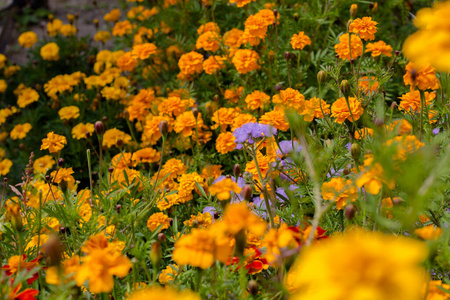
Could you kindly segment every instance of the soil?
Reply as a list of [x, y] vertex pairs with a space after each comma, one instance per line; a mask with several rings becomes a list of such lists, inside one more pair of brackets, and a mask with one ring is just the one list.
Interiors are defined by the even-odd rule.
[[[93, 21], [95, 19], [99, 19], [100, 28], [106, 29], [106, 25], [103, 16], [113, 8], [120, 8], [120, 0], [97, 0], [96, 6], [93, 0], [48, 0], [49, 10], [56, 18], [61, 19], [64, 23], [68, 23], [67, 16], [68, 13], [73, 15], [78, 14], [79, 18], [75, 24], [77, 28], [79, 36], [94, 35], [96, 31]], [[36, 24], [31, 24], [25, 29], [17, 24], [11, 34], [9, 43], [6, 49], [5, 54], [10, 61], [17, 64], [23, 64], [26, 60], [26, 50], [20, 47], [17, 41], [18, 36], [24, 31], [34, 31], [38, 36], [38, 38], [43, 38], [46, 34], [46, 25], [47, 21], [44, 17]], [[12, 0], [0, 0], [0, 8], [2, 8], [13, 2]]]

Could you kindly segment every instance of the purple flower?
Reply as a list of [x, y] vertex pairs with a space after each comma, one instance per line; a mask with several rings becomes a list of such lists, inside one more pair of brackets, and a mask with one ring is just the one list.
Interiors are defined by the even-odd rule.
[[349, 152], [351, 149], [351, 143], [347, 143], [345, 146], [348, 150]]
[[439, 134], [440, 130], [439, 128], [434, 128], [436, 129], [433, 129], [432, 133], [435, 135]]
[[233, 133], [235, 137], [235, 141], [237, 145], [235, 149], [242, 149], [244, 143], [248, 142], [249, 144], [253, 144], [255, 139], [266, 137], [264, 136], [269, 137], [277, 134], [277, 129], [269, 125], [256, 123], [246, 123], [240, 127], [235, 129]]
[[286, 155], [294, 151], [295, 148], [295, 152], [300, 152], [302, 148], [300, 144], [296, 141], [289, 140], [287, 141], [281, 141], [279, 144], [280, 149], [277, 149], [277, 155]]

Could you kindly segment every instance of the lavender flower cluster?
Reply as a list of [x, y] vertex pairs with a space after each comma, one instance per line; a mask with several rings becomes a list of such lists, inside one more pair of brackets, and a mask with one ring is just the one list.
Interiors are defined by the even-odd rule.
[[233, 133], [235, 137], [235, 143], [237, 144], [236, 149], [242, 149], [244, 143], [254, 144], [256, 138], [257, 139], [265, 137], [269, 137], [277, 134], [277, 129], [269, 125], [257, 123], [246, 123], [240, 127], [235, 129]]

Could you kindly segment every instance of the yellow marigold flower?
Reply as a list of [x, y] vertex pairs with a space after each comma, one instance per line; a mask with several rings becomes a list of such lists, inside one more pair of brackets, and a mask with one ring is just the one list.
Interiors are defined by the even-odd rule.
[[201, 173], [201, 177], [205, 178], [206, 179], [211, 178], [215, 179], [221, 175], [223, 171], [221, 170], [222, 166], [220, 165], [209, 165], [205, 167], [204, 167]]
[[80, 266], [80, 257], [77, 255], [76, 255], [64, 260], [61, 266], [62, 274], [60, 274], [59, 266], [52, 266], [47, 269], [45, 279], [46, 283], [54, 285], [60, 285], [62, 281], [61, 275], [63, 275], [65, 283], [75, 279], [75, 274], [78, 270]]
[[260, 118], [259, 123], [264, 124], [271, 125], [279, 130], [283, 131], [287, 131], [289, 128], [289, 124], [283, 110], [279, 109], [273, 109], [275, 110], [266, 113]]
[[351, 32], [355, 34], [358, 34], [361, 39], [368, 40], [373, 40], [375, 39], [375, 35], [374, 35], [377, 31], [376, 25], [378, 24], [377, 22], [373, 21], [371, 17], [363, 17], [362, 19], [358, 18], [353, 21], [350, 25], [349, 28], [349, 32]]
[[6, 91], [7, 87], [6, 81], [4, 79], [0, 79], [0, 93], [4, 93]]
[[108, 148], [112, 147], [117, 145], [119, 139], [124, 143], [122, 144], [126, 144], [131, 140], [131, 136], [127, 134], [122, 131], [115, 128], [106, 131], [103, 136], [103, 140], [102, 145]]
[[371, 56], [374, 57], [376, 57], [382, 55], [382, 54], [387, 56], [390, 57], [392, 56], [392, 52], [393, 50], [391, 46], [386, 44], [384, 41], [377, 41], [379, 42], [372, 43], [368, 43], [366, 47], [365, 53], [370, 53], [371, 51]]
[[61, 94], [66, 91], [70, 91], [70, 93], [73, 89], [73, 86], [76, 86], [79, 82], [73, 79], [74, 78], [70, 75], [59, 75], [54, 77], [46, 83], [44, 85], [44, 90], [50, 98], [57, 98], [57, 93]]
[[79, 140], [82, 139], [86, 139], [88, 133], [91, 134], [94, 132], [94, 124], [90, 123], [85, 123], [87, 124], [81, 123], [72, 128], [72, 137]]
[[203, 125], [203, 121], [201, 115], [201, 113], [199, 113], [196, 120], [192, 111], [188, 111], [179, 115], [176, 119], [174, 125], [174, 131], [181, 134], [182, 137], [187, 137], [192, 136], [193, 132], [193, 131], [200, 129]]
[[[303, 250], [300, 256], [289, 271], [286, 282], [287, 288], [292, 295], [291, 299], [359, 300], [364, 298], [390, 300], [416, 300], [423, 299], [422, 290], [424, 283], [424, 269], [420, 264], [426, 259], [428, 252], [425, 244], [409, 238], [355, 229], [340, 235], [338, 235], [315, 244]], [[338, 253], [345, 253], [345, 255], [335, 255]]]
[[245, 31], [240, 30], [236, 28], [234, 28], [224, 34], [223, 37], [224, 42], [225, 46], [227, 46], [231, 48], [239, 48], [243, 43], [242, 36], [244, 32]]
[[5, 55], [1, 54], [0, 55], [0, 69], [3, 69], [5, 66], [7, 59]]
[[17, 105], [21, 108], [23, 108], [32, 103], [38, 101], [39, 97], [39, 95], [37, 91], [31, 88], [25, 88], [21, 90], [18, 96]]
[[160, 174], [160, 178], [163, 178], [167, 176], [167, 179], [173, 179], [185, 173], [187, 169], [186, 165], [180, 160], [175, 158], [171, 158], [164, 164], [161, 170]]
[[28, 31], [23, 33], [19, 36], [18, 41], [21, 46], [25, 48], [30, 48], [34, 46], [34, 45], [38, 40], [36, 33], [35, 33], [32, 31]]
[[79, 112], [79, 108], [76, 106], [68, 106], [60, 109], [58, 112], [59, 115], [61, 120], [69, 120], [78, 118], [80, 114]]
[[[448, 290], [450, 290], [450, 285], [446, 284], [439, 280], [433, 280], [429, 282], [429, 284], [424, 286], [423, 291], [424, 295], [426, 293], [426, 299], [424, 300], [447, 300], [449, 299], [449, 295], [445, 290], [444, 292], [441, 288]], [[422, 299], [424, 299], [423, 296]]]
[[123, 170], [129, 167], [136, 166], [136, 163], [132, 161], [132, 154], [128, 152], [122, 152], [124, 153], [119, 153], [114, 156], [111, 160], [111, 164], [114, 169], [117, 170]]
[[304, 116], [304, 120], [308, 122], [312, 122], [314, 118], [323, 118], [325, 113], [325, 115], [331, 114], [330, 113], [330, 105], [326, 103], [323, 99], [319, 99], [319, 98], [314, 97], [309, 100], [304, 102], [304, 107], [303, 112], [302, 110], [300, 114]]
[[414, 234], [425, 240], [437, 240], [442, 235], [443, 231], [441, 228], [437, 227], [434, 225], [428, 225], [421, 228], [414, 230]]
[[146, 288], [137, 290], [132, 292], [125, 300], [133, 300], [154, 299], [177, 300], [201, 300], [201, 297], [197, 294], [189, 290], [178, 291], [174, 289], [170, 288], [165, 288], [158, 286], [153, 286]]
[[142, 60], [144, 60], [157, 53], [157, 47], [152, 43], [146, 43], [142, 44], [133, 46], [133, 48], [131, 52], [132, 57]]
[[63, 35], [67, 37], [75, 35], [77, 31], [77, 29], [74, 25], [70, 24], [65, 24], [60, 28], [59, 32]]
[[40, 50], [40, 54], [41, 56], [44, 60], [55, 61], [59, 60], [59, 48], [57, 44], [52, 42], [50, 43], [48, 43], [41, 48]]
[[242, 203], [232, 204], [228, 204], [225, 209], [224, 215], [222, 221], [225, 225], [226, 231], [230, 234], [234, 235], [238, 234], [241, 230], [248, 231], [257, 236], [261, 236], [265, 232], [267, 228], [267, 224], [262, 220], [248, 208], [247, 203], [243, 202]]
[[60, 168], [57, 170], [53, 171], [50, 175], [54, 182], [59, 184], [59, 183], [63, 182], [63, 181], [67, 183], [69, 188], [73, 187], [75, 183], [75, 178], [71, 175], [74, 174], [72, 167], [70, 168]]
[[232, 192], [238, 194], [241, 192], [241, 188], [231, 179], [230, 178], [226, 178], [214, 184], [209, 187], [209, 191], [212, 196], [217, 196], [217, 199], [221, 201], [230, 199], [231, 193]]
[[108, 13], [104, 16], [104, 20], [108, 22], [116, 22], [120, 17], [120, 13], [121, 15], [120, 9], [116, 8], [114, 9], [113, 9]]
[[165, 214], [160, 212], [161, 213], [155, 213], [149, 217], [148, 221], [147, 222], [147, 226], [151, 232], [155, 231], [159, 227], [161, 227], [158, 231], [169, 228], [170, 224], [170, 218], [166, 215]]
[[107, 41], [111, 39], [111, 35], [109, 31], [98, 31], [94, 36], [94, 40], [97, 41], [101, 41], [102, 43], [106, 43]]
[[[160, 283], [166, 285], [164, 284], [172, 283], [176, 275], [177, 276], [178, 275], [178, 271], [179, 269], [177, 265], [169, 265], [164, 269], [163, 269], [158, 277], [158, 280]], [[167, 297], [168, 296], [164, 295], [164, 299], [167, 299]], [[142, 299], [144, 298], [139, 298]]]
[[132, 267], [132, 264], [128, 258], [120, 253], [109, 251], [106, 249], [98, 249], [91, 252], [86, 256], [82, 258], [82, 264], [76, 273], [75, 278], [78, 286], [81, 286], [87, 280], [89, 280], [89, 291], [96, 294], [103, 293], [108, 293], [114, 288], [114, 281], [113, 276], [123, 277], [127, 275]]
[[207, 74], [211, 75], [223, 68], [225, 67], [225, 63], [226, 59], [224, 57], [220, 56], [213, 56], [211, 55], [210, 57], [205, 60], [204, 60], [202, 65], [203, 69]]
[[311, 41], [309, 37], [306, 35], [305, 35], [303, 31], [301, 31], [297, 34], [294, 34], [291, 39], [290, 43], [293, 49], [300, 50], [301, 50], [307, 45], [311, 45]]
[[213, 31], [206, 31], [205, 33], [201, 34], [198, 38], [196, 42], [196, 48], [198, 49], [202, 49], [202, 48], [206, 51], [210, 51], [214, 52], [218, 50], [221, 39], [220, 35], [217, 32]]
[[347, 201], [354, 202], [358, 198], [357, 192], [357, 188], [353, 184], [352, 180], [346, 180], [343, 178], [339, 177], [337, 178], [332, 178], [331, 181], [322, 184], [321, 192], [323, 199], [328, 200], [334, 200], [336, 203], [337, 209], [342, 209], [346, 205]]
[[127, 20], [120, 22], [116, 22], [112, 30], [112, 35], [115, 36], [121, 37], [127, 34], [131, 34], [133, 29], [133, 25]]
[[371, 94], [376, 93], [379, 87], [379, 83], [376, 78], [377, 77], [373, 77], [373, 76], [369, 78], [368, 76], [364, 76], [359, 79], [358, 87], [359, 89], [360, 90], [367, 94]]
[[52, 166], [56, 163], [52, 156], [48, 155], [43, 156], [43, 157], [36, 159], [33, 165], [33, 169], [37, 172], [43, 174], [45, 174], [48, 170], [52, 168]]
[[344, 60], [350, 60], [351, 58], [355, 59], [359, 57], [362, 53], [363, 47], [361, 39], [357, 36], [353, 34], [352, 36], [351, 34], [351, 46], [349, 40], [349, 35], [348, 33], [340, 36], [339, 39], [340, 43], [335, 45], [335, 52], [340, 56], [338, 57]]
[[254, 70], [256, 70], [260, 69], [260, 67], [258, 63], [259, 58], [260, 59], [259, 55], [255, 51], [247, 49], [238, 49], [232, 59], [232, 61], [238, 72], [242, 74], [245, 74]]
[[[413, 91], [416, 87], [421, 90], [431, 89], [435, 90], [440, 88], [440, 83], [436, 76], [435, 69], [431, 65], [427, 64], [420, 67], [416, 66], [413, 62], [409, 62], [405, 68], [406, 72], [403, 77], [405, 85], [410, 85], [411, 91]], [[413, 77], [412, 73], [415, 73]]]
[[181, 175], [179, 179], [178, 194], [178, 200], [180, 203], [184, 203], [189, 201], [193, 199], [192, 191], [197, 190], [196, 182], [202, 186], [204, 180], [198, 173], [194, 172], [193, 173], [183, 174]]
[[133, 152], [132, 160], [137, 162], [138, 163], [151, 163], [159, 161], [160, 157], [160, 153], [155, 150], [156, 149], [151, 148], [147, 147], [149, 148], [144, 148], [139, 150], [134, 153]]
[[212, 117], [211, 119], [215, 124], [210, 128], [214, 129], [218, 128], [220, 124], [221, 130], [222, 131], [226, 131], [227, 127], [232, 125], [234, 121], [234, 118], [238, 116], [239, 112], [234, 108], [227, 108], [223, 107], [218, 110], [214, 112]]
[[356, 185], [360, 188], [364, 186], [366, 192], [373, 195], [377, 195], [380, 191], [383, 183], [387, 185], [390, 189], [394, 188], [395, 184], [394, 180], [390, 179], [388, 180], [385, 175], [383, 167], [378, 163], [372, 163], [372, 157], [366, 157], [364, 164], [365, 166], [361, 174], [359, 174], [356, 180]]
[[202, 214], [200, 212], [196, 215], [191, 215], [190, 219], [183, 222], [184, 225], [186, 226], [200, 228], [207, 228], [212, 224], [213, 220], [213, 218], [211, 214], [207, 212]]
[[[422, 106], [421, 101], [421, 96], [420, 91], [416, 90], [415, 91], [409, 92], [397, 98], [401, 99], [399, 106], [399, 110], [404, 110], [407, 112], [420, 112], [421, 106]], [[431, 92], [432, 93], [426, 92], [424, 94], [425, 98], [425, 101], [424, 101], [427, 106], [432, 104], [432, 102], [435, 98], [437, 93]]]
[[[348, 105], [345, 96], [337, 100], [332, 104], [331, 111], [332, 112], [331, 116], [338, 118], [334, 121], [340, 124], [347, 120], [351, 122], [356, 121], [360, 118], [364, 111], [361, 105], [360, 101], [353, 97], [348, 97]], [[350, 105], [351, 114], [349, 110]]]
[[252, 2], [253, 1], [257, 1], [255, 0], [229, 0], [229, 3], [236, 3], [237, 7], [243, 7], [248, 4]]
[[272, 101], [274, 103], [279, 104], [284, 107], [288, 108], [292, 108], [296, 110], [302, 111], [304, 107], [305, 98], [300, 92], [296, 90], [291, 88], [287, 88], [286, 90], [281, 90], [279, 95], [274, 95]]
[[31, 124], [29, 123], [25, 123], [23, 124], [19, 124], [14, 127], [10, 133], [10, 135], [11, 139], [15, 140], [17, 139], [21, 139], [25, 138], [27, 134], [32, 128]]
[[125, 71], [133, 71], [134, 69], [137, 65], [137, 61], [135, 57], [133, 56], [132, 56], [131, 52], [126, 52], [118, 58], [116, 63], [120, 70]]
[[59, 31], [63, 25], [63, 23], [62, 21], [58, 19], [55, 19], [51, 22], [47, 23], [47, 31], [49, 36], [56, 36]]
[[235, 136], [230, 132], [226, 132], [224, 133], [220, 133], [216, 141], [216, 149], [219, 153], [224, 154], [225, 154], [234, 150], [236, 146], [235, 140]]
[[229, 89], [225, 90], [224, 97], [226, 99], [231, 103], [237, 103], [240, 98], [243, 94], [244, 90], [244, 87], [241, 86], [233, 89]]
[[0, 175], [2, 175], [3, 176], [8, 174], [13, 164], [11, 160], [7, 159], [4, 159], [0, 161]]
[[61, 150], [67, 142], [66, 138], [64, 136], [53, 133], [55, 132], [51, 132], [47, 134], [47, 137], [42, 140], [42, 144], [40, 148], [40, 150], [46, 150], [48, 149], [50, 153], [55, 153]]
[[157, 204], [157, 208], [163, 211], [168, 209], [175, 205], [180, 204], [178, 194], [168, 194], [170, 195], [165, 195], [158, 200], [156, 204]]
[[403, 52], [407, 58], [422, 66], [430, 64], [441, 72], [450, 72], [450, 53], [448, 45], [449, 28], [448, 25], [448, 16], [450, 12], [450, 3], [447, 1], [434, 2], [433, 8], [425, 8], [418, 11], [414, 20], [414, 25], [420, 29], [407, 38], [403, 45]]
[[[257, 155], [257, 160], [262, 176], [265, 177], [267, 172], [269, 169], [270, 157], [263, 155], [259, 150], [256, 155]], [[245, 171], [249, 172], [253, 174], [253, 179], [259, 180], [259, 177], [258, 172], [256, 168], [256, 164], [254, 160], [250, 160], [246, 165]]]
[[8, 276], [10, 276], [19, 272], [25, 269], [31, 269], [40, 265], [38, 260], [27, 262], [26, 259], [26, 255], [18, 256], [20, 255], [14, 255], [9, 258], [8, 261], [7, 265], [3, 266], [2, 270], [4, 270], [11, 275]]
[[255, 110], [262, 107], [270, 102], [270, 96], [269, 96], [263, 92], [256, 90], [246, 96], [245, 101], [247, 104], [247, 108], [251, 110]]
[[201, 73], [202, 69], [203, 55], [194, 51], [190, 52], [182, 55], [179, 60], [178, 63], [180, 70], [183, 74], [189, 75], [193, 75], [197, 73]]

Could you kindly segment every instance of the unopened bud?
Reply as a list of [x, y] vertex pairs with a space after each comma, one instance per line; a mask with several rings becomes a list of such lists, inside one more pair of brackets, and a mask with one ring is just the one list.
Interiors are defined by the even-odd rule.
[[353, 18], [351, 19], [355, 18], [355, 15], [356, 17], [358, 7], [357, 4], [352, 4], [350, 8], [350, 18]]
[[59, 158], [57, 163], [59, 167], [63, 167], [65, 163], [65, 160], [63, 158]]
[[417, 75], [418, 75], [416, 70], [415, 69], [411, 69], [410, 73], [411, 79], [414, 85], [417, 79]]
[[292, 58], [292, 54], [289, 52], [285, 52], [285, 59], [288, 61]]
[[105, 129], [103, 122], [99, 121], [96, 121], [94, 125], [94, 128], [97, 135], [102, 135], [104, 133]]
[[159, 130], [162, 135], [165, 136], [167, 135], [169, 129], [169, 125], [167, 121], [166, 120], [162, 120], [159, 124]]
[[343, 172], [344, 175], [347, 175], [351, 173], [351, 169], [349, 168], [345, 168]]
[[347, 220], [352, 220], [354, 218], [355, 214], [355, 208], [353, 204], [350, 204], [345, 207], [345, 211], [344, 214]]
[[275, 52], [272, 50], [270, 50], [268, 54], [268, 60], [271, 65], [275, 60]]
[[277, 9], [274, 9], [273, 12], [275, 19], [277, 19], [278, 13]]
[[295, 21], [297, 22], [299, 19], [299, 14], [298, 13], [294, 13], [294, 15], [293, 16]]
[[8, 179], [7, 177], [4, 177], [3, 180], [4, 183], [7, 183]]
[[213, 101], [217, 103], [220, 101], [220, 96], [216, 94], [215, 94], [213, 98]]
[[158, 236], [158, 240], [162, 243], [166, 242], [166, 237], [164, 233], [159, 233]]
[[317, 73], [317, 80], [319, 84], [323, 84], [326, 80], [327, 76], [327, 73], [323, 70], [322, 70]]
[[56, 235], [51, 235], [46, 242], [43, 247], [45, 249], [47, 266], [49, 267], [51, 266], [55, 266], [59, 265], [61, 261], [62, 247], [61, 243]]
[[351, 57], [350, 62], [353, 66], [355, 64], [355, 60], [356, 59], [352, 58]]
[[99, 23], [98, 19], [94, 19], [93, 23], [94, 23], [95, 26], [98, 30], [99, 24]]
[[283, 90], [283, 86], [280, 84], [276, 84], [274, 87], [274, 88], [276, 91], [280, 91]]
[[195, 119], [197, 119], [197, 118], [199, 114], [199, 112], [198, 108], [193, 108], [192, 111], [193, 114]]
[[361, 153], [361, 150], [359, 144], [355, 143], [354, 142], [351, 146], [351, 151], [350, 151], [352, 156], [355, 161], [358, 159]]
[[14, 202], [6, 207], [7, 212], [11, 219], [12, 226], [19, 232], [21, 232], [23, 228], [23, 224], [22, 219], [20, 212], [20, 206]]
[[248, 287], [249, 293], [253, 296], [257, 295], [257, 294], [259, 291], [259, 287], [257, 281], [253, 280], [250, 280], [248, 283]]
[[250, 201], [252, 198], [253, 193], [252, 188], [252, 186], [248, 184], [247, 184], [243, 187], [242, 192], [242, 194], [244, 198], [246, 201]]
[[123, 205], [120, 204], [116, 205], [116, 210], [117, 214], [120, 214], [122, 207], [122, 206]]
[[129, 119], [130, 114], [129, 114], [128, 110], [124, 110], [123, 115], [123, 116], [125, 119]]
[[115, 170], [114, 169], [113, 167], [109, 167], [108, 170], [109, 173], [111, 173]]
[[401, 53], [399, 52], [401, 51], [397, 50], [394, 52], [395, 56], [397, 56]]
[[48, 182], [50, 182], [51, 178], [50, 175], [46, 175], [45, 177], [45, 181]]
[[350, 84], [347, 80], [343, 80], [341, 83], [340, 88], [341, 91], [344, 96], [345, 96], [349, 95], [351, 88]]
[[152, 245], [150, 253], [150, 258], [152, 263], [155, 268], [157, 268], [161, 262], [162, 258], [162, 251], [161, 246], [159, 242], [154, 242]]
[[246, 236], [244, 229], [242, 229], [236, 234], [235, 235], [235, 244], [236, 248], [235, 249], [237, 256], [244, 256], [244, 252], [247, 245]]
[[117, 141], [117, 145], [119, 148], [123, 146], [124, 145], [124, 141], [120, 138], [118, 138]]
[[393, 110], [399, 105], [394, 101], [393, 101], [390, 106], [391, 110]]
[[233, 173], [235, 177], [239, 177], [241, 173], [241, 166], [239, 164], [235, 164], [233, 168]]

